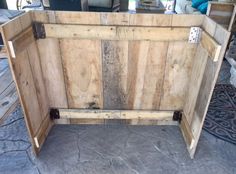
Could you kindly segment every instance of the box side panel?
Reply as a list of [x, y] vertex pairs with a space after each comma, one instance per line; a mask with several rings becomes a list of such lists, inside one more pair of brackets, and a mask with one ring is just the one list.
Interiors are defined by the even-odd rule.
[[[10, 49], [8, 43], [10, 41], [20, 34], [25, 30], [31, 26], [32, 21], [30, 13], [26, 13], [2, 26], [2, 33], [5, 45], [7, 45], [8, 54], [8, 58], [12, 73], [17, 86], [18, 93], [20, 97], [21, 104], [23, 108], [25, 118], [28, 129], [32, 142], [34, 151], [37, 152], [41, 147], [45, 138], [45, 136], [51, 127], [51, 123], [48, 118], [48, 112], [49, 108], [47, 94], [44, 84], [42, 76], [42, 71], [39, 58], [38, 51], [36, 46], [35, 41], [31, 43], [17, 53], [14, 59], [10, 54]], [[37, 142], [34, 141], [36, 138]]]

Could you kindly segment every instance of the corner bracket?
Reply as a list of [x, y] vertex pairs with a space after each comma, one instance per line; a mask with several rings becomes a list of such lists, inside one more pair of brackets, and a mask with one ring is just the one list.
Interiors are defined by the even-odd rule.
[[58, 109], [53, 108], [51, 109], [50, 110], [50, 119], [52, 120], [56, 119], [60, 119], [60, 114]]
[[46, 34], [44, 24], [40, 22], [33, 22], [32, 27], [33, 27], [33, 31], [35, 39], [45, 39], [46, 38]]
[[182, 119], [182, 112], [180, 111], [174, 111], [173, 117], [173, 121], [178, 121], [180, 123]]

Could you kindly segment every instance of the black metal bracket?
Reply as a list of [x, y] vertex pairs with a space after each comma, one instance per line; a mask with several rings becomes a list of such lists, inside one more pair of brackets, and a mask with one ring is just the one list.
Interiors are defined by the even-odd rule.
[[178, 121], [180, 123], [182, 119], [182, 111], [174, 111], [173, 117], [173, 121]]
[[60, 119], [60, 114], [58, 109], [53, 108], [51, 109], [50, 110], [50, 116], [51, 120], [58, 119]]
[[40, 22], [33, 22], [32, 27], [33, 27], [33, 31], [35, 39], [45, 39], [46, 38], [46, 34], [44, 24]]

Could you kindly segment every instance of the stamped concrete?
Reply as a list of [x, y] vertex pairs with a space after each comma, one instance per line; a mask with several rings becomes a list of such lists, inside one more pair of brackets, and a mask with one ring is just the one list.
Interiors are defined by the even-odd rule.
[[111, 125], [93, 125], [89, 126], [69, 125], [57, 125], [53, 127], [38, 158], [33, 157], [27, 132], [20, 107], [0, 126], [0, 173], [7, 174], [35, 174], [40, 173], [59, 174], [63, 173], [88, 174], [174, 174], [236, 174], [236, 146], [218, 139], [203, 131], [199, 144], [197, 152], [194, 160], [190, 159], [183, 139], [179, 128], [174, 126], [133, 126]]

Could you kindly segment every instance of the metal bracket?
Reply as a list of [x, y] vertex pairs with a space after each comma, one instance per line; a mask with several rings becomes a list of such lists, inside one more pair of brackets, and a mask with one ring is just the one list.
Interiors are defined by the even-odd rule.
[[182, 119], [182, 112], [180, 111], [174, 111], [173, 117], [173, 121], [178, 121], [180, 123]]
[[202, 29], [199, 27], [191, 27], [189, 37], [189, 43], [199, 43], [200, 41]]
[[53, 108], [51, 109], [50, 110], [50, 116], [51, 120], [58, 119], [60, 119], [60, 114], [58, 109]]
[[45, 39], [46, 38], [46, 34], [44, 24], [40, 22], [35, 22], [32, 24], [33, 30], [33, 31], [35, 39]]

